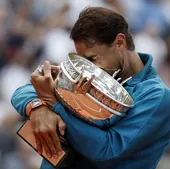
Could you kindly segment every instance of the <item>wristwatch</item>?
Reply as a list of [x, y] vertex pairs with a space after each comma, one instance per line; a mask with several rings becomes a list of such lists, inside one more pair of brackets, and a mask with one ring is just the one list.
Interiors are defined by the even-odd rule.
[[31, 112], [32, 110], [36, 108], [41, 106], [42, 105], [47, 105], [47, 103], [43, 100], [39, 98], [37, 98], [33, 100], [27, 104], [26, 109], [26, 114], [29, 118], [31, 114]]

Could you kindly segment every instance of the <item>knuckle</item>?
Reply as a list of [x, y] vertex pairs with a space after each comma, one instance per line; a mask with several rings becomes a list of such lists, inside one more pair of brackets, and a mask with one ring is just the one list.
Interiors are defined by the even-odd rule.
[[40, 130], [41, 135], [42, 134], [45, 134], [49, 132], [49, 129], [45, 127], [42, 127]]
[[36, 73], [34, 71], [30, 76], [31, 80], [34, 80], [36, 76]]
[[47, 81], [51, 80], [51, 76], [49, 75], [47, 75], [43, 78]]
[[33, 130], [37, 129], [37, 131], [39, 127], [38, 126], [39, 123], [38, 122], [36, 119], [31, 119], [31, 126]]
[[39, 133], [39, 129], [35, 128], [34, 130], [33, 128], [33, 134], [36, 135]]
[[49, 129], [50, 134], [51, 133], [54, 133], [55, 135], [56, 131], [56, 128], [53, 127]]
[[38, 123], [39, 122], [37, 118], [31, 118], [31, 124], [33, 124], [33, 125]]

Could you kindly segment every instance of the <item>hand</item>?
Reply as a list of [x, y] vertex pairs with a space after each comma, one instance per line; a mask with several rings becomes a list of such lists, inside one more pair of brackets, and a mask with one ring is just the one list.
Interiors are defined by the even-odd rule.
[[33, 109], [30, 118], [30, 120], [34, 136], [35, 136], [36, 143], [36, 147], [38, 151], [39, 154], [42, 154], [43, 148], [50, 159], [53, 156], [57, 158], [57, 157], [60, 153], [62, 151], [60, 141], [56, 130], [58, 126], [60, 134], [63, 135], [66, 128], [66, 126], [63, 120], [56, 114], [51, 111], [48, 107], [44, 106], [40, 106], [39, 108]]
[[77, 84], [73, 84], [74, 90], [79, 93], [84, 94], [86, 94], [90, 88], [91, 86], [91, 84], [95, 76], [94, 75], [88, 80], [87, 81], [85, 77], [82, 77]]
[[52, 75], [52, 70], [59, 70], [59, 67], [57, 66], [53, 66], [47, 61], [45, 61], [43, 67], [43, 74], [37, 71], [35, 71], [31, 74], [31, 78], [30, 80], [34, 87], [39, 97], [45, 101], [46, 103], [52, 107], [57, 101], [56, 97], [54, 93], [54, 86], [55, 80], [53, 76]]

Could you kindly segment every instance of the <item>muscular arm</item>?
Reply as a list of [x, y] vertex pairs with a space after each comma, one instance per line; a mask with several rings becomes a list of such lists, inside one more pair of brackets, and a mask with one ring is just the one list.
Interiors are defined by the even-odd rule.
[[[151, 137], [155, 134], [156, 135], [159, 128], [167, 118], [166, 116], [160, 116], [158, 109], [163, 97], [163, 91], [159, 89], [154, 89], [147, 94], [140, 96], [144, 99], [139, 98], [136, 102], [135, 106], [129, 113], [128, 117], [121, 120], [112, 127], [107, 130], [102, 130], [85, 123], [72, 115], [59, 103], [55, 104], [53, 108], [53, 111], [60, 115], [66, 124], [67, 128], [66, 136], [73, 148], [79, 152], [86, 157], [98, 161], [103, 161], [111, 159], [115, 159], [123, 156], [128, 155], [139, 148], [148, 144], [152, 141], [152, 138], [146, 139], [147, 137]], [[31, 85], [27, 85], [20, 88], [13, 94], [12, 99], [12, 104], [21, 115], [24, 115], [26, 103], [37, 96], [34, 90]]]
[[148, 94], [141, 96], [146, 99], [140, 100], [140, 99], [136, 102], [136, 106], [130, 111], [128, 117], [121, 120], [112, 127], [106, 130], [102, 130], [89, 125], [71, 115], [61, 104], [57, 104], [53, 107], [53, 111], [59, 114], [65, 122], [67, 126], [67, 135], [68, 139], [73, 147], [82, 154], [87, 157], [93, 160], [98, 161], [104, 161], [112, 159], [116, 159], [124, 156], [128, 156], [132, 153], [135, 152], [142, 147], [144, 147], [152, 142], [152, 138], [156, 138], [160, 126], [164, 124], [164, 122], [168, 116], [164, 116], [160, 117], [160, 111], [157, 110], [163, 97], [161, 90], [153, 89], [153, 95]]

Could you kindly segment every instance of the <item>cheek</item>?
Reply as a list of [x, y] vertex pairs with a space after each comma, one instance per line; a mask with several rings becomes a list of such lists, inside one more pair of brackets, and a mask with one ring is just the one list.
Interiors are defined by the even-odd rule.
[[109, 58], [108, 56], [104, 56], [104, 57], [99, 58], [93, 63], [100, 67], [108, 69], [112, 69], [113, 67], [117, 67], [117, 63], [116, 58], [115, 60], [113, 56], [112, 56]]
[[104, 57], [98, 57], [98, 59], [92, 62], [95, 64], [100, 67], [104, 67], [103, 68], [108, 66], [109, 64], [108, 60]]
[[98, 61], [97, 59], [98, 63], [100, 63], [104, 65], [108, 65], [110, 61], [109, 57], [106, 55], [104, 56], [99, 56]]

